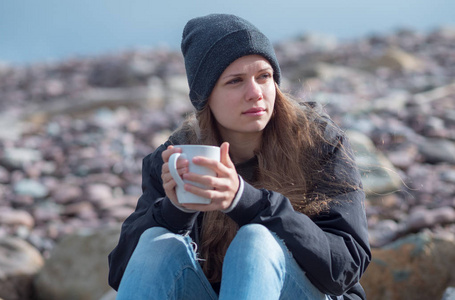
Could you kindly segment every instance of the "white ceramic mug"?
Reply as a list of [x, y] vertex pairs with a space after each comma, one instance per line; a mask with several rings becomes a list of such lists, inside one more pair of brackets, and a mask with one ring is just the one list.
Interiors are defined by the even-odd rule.
[[215, 146], [195, 145], [175, 145], [176, 148], [181, 148], [183, 153], [175, 153], [170, 156], [169, 161], [169, 167], [170, 173], [176, 182], [176, 192], [179, 203], [186, 203], [209, 204], [212, 200], [194, 194], [189, 192], [185, 191], [184, 186], [186, 182], [204, 189], [209, 189], [209, 187], [186, 180], [182, 180], [177, 170], [177, 160], [180, 158], [186, 158], [189, 162], [189, 172], [204, 175], [216, 176], [216, 173], [212, 170], [208, 168], [196, 165], [192, 162], [192, 159], [197, 156], [201, 156], [215, 160], [220, 161], [220, 148]]

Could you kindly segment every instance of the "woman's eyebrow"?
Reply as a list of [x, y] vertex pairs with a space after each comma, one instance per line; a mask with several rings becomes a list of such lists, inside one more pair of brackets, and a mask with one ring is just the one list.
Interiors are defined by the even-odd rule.
[[245, 74], [247, 73], [236, 73], [232, 74], [229, 74], [225, 76], [222, 77], [222, 79], [228, 78], [231, 77], [237, 77]]
[[[225, 76], [222, 77], [222, 79], [225, 79], [231, 77], [236, 77], [241, 76], [246, 74], [244, 71], [243, 73], [239, 73], [229, 74]], [[256, 72], [259, 73], [266, 71], [273, 71], [273, 68], [269, 67], [267, 67], [262, 69], [261, 69]]]

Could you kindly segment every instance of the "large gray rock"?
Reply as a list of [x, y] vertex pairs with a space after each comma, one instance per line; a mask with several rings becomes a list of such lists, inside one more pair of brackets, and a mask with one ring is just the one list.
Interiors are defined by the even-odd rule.
[[365, 192], [367, 196], [372, 198], [387, 194], [387, 193], [394, 192], [400, 189], [402, 181], [395, 168], [385, 156], [377, 150], [370, 138], [362, 133], [350, 130], [346, 132], [354, 151], [356, 161], [361, 174]]
[[7, 112], [1, 112], [0, 115], [0, 140], [8, 140], [15, 141], [20, 139], [22, 134], [24, 130], [25, 124], [19, 120], [14, 116], [11, 116], [11, 114]]
[[443, 296], [442, 300], [455, 300], [455, 287], [451, 287], [447, 288]]
[[449, 237], [445, 236], [437, 236], [426, 233], [414, 234], [396, 241], [389, 245], [380, 249], [373, 249], [372, 256], [372, 261], [369, 266], [361, 281], [369, 300], [388, 300], [411, 299], [441, 299], [446, 288], [455, 284], [455, 270], [453, 267], [455, 264], [455, 240], [454, 236]]
[[[99, 300], [115, 300], [117, 295], [117, 292], [113, 289], [109, 291], [104, 294]], [[446, 299], [449, 300], [453, 300], [451, 299]]]
[[34, 276], [43, 265], [44, 261], [40, 253], [32, 246], [28, 243], [20, 239], [13, 237], [0, 237], [0, 299], [11, 300], [28, 300], [33, 299], [33, 292], [32, 285]]
[[92, 232], [75, 234], [67, 236], [60, 241], [53, 250], [45, 265], [35, 280], [35, 288], [38, 300], [57, 300], [61, 299], [72, 300], [98, 300], [111, 289], [108, 285], [107, 281], [108, 275], [108, 266], [107, 257], [117, 243], [120, 232], [118, 228], [113, 228]]
[[365, 68], [369, 70], [374, 69], [385, 67], [393, 70], [404, 71], [421, 71], [425, 63], [422, 61], [413, 54], [404, 51], [396, 47], [393, 47], [388, 49], [379, 57], [371, 59], [365, 64]]

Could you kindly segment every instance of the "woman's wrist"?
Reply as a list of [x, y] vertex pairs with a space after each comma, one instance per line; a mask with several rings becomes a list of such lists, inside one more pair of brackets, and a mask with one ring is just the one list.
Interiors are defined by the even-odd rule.
[[175, 203], [171, 200], [168, 198], [170, 202], [171, 202], [173, 206], [182, 211], [186, 213], [194, 213], [198, 212], [196, 210], [192, 210], [179, 205]]
[[244, 183], [243, 178], [239, 175], [238, 174], [239, 182], [239, 187], [235, 196], [231, 204], [227, 209], [223, 210], [221, 210], [221, 212], [226, 213], [228, 213], [234, 209], [240, 200], [241, 196], [242, 196], [244, 187]]

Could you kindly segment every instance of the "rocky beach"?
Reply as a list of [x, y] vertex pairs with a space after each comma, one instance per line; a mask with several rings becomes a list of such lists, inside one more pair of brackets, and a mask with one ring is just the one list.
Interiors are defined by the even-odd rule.
[[[91, 57], [79, 57], [57, 62], [16, 66], [0, 63], [0, 300], [72, 299], [114, 300], [116, 294], [107, 286], [107, 255], [117, 243], [121, 223], [134, 209], [141, 192], [142, 158], [160, 145], [191, 110], [183, 60], [180, 53], [164, 48], [134, 50]], [[284, 78], [281, 89], [302, 100], [320, 102], [335, 121], [347, 134], [354, 148], [367, 196], [365, 207], [374, 259], [361, 281], [369, 299], [455, 299], [455, 119], [455, 28], [441, 28], [426, 33], [403, 29], [387, 34], [364, 37], [343, 42], [327, 36], [309, 34], [277, 43], [275, 47]]]

